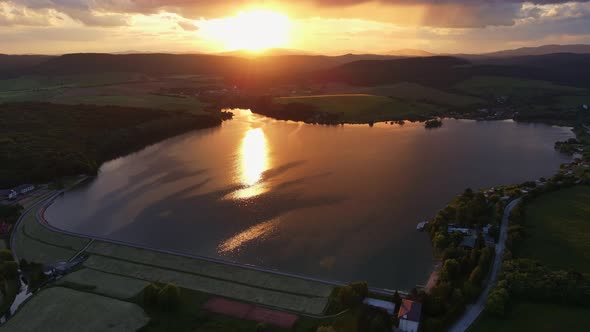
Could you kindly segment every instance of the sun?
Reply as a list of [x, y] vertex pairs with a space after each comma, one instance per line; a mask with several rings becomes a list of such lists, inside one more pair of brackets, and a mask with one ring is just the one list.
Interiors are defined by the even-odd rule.
[[291, 22], [286, 15], [276, 12], [268, 10], [249, 10], [251, 11], [241, 12], [232, 17], [214, 20], [206, 27], [205, 32], [209, 37], [223, 44], [225, 50], [240, 50], [259, 51], [270, 48], [284, 46], [288, 43], [291, 26]]

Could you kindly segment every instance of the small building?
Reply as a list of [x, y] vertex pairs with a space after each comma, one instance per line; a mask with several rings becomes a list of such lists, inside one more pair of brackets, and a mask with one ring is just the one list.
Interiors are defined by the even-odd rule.
[[9, 196], [12, 191], [11, 189], [0, 189], [0, 199], [10, 198], [9, 197]]
[[460, 244], [460, 246], [466, 248], [471, 249], [475, 248], [477, 241], [477, 236], [473, 234], [464, 236]]
[[405, 332], [418, 332], [419, 328], [421, 317], [422, 304], [421, 303], [405, 299], [403, 299], [398, 313], [399, 323], [399, 330]]
[[18, 193], [14, 190], [10, 190], [9, 194], [7, 195], [8, 199], [15, 199], [18, 195]]
[[472, 233], [471, 229], [467, 228], [456, 227], [452, 226], [448, 226], [447, 231], [448, 233], [452, 233], [457, 232], [467, 235], [469, 235]]
[[589, 108], [587, 104], [583, 104], [582, 107], [584, 110], [588, 110]]
[[366, 297], [363, 301], [363, 303], [373, 308], [386, 312], [388, 315], [393, 316], [395, 311], [395, 304], [391, 302], [372, 298]]
[[35, 189], [35, 186], [31, 184], [22, 184], [24, 185], [16, 186], [18, 187], [11, 189], [14, 191], [19, 195], [25, 194]]

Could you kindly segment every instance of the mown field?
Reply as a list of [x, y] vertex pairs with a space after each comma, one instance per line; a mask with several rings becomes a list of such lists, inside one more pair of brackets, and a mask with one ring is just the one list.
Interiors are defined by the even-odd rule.
[[55, 98], [50, 101], [55, 102], [75, 105], [80, 104], [105, 105], [112, 105], [128, 107], [155, 108], [165, 110], [187, 111], [194, 114], [205, 114], [202, 112], [203, 104], [195, 98], [187, 97], [178, 97], [158, 95], [148, 94], [143, 95], [110, 95], [106, 96], [102, 95], [71, 96]]
[[127, 107], [135, 107], [156, 108], [164, 110], [177, 110], [186, 111], [197, 114], [201, 113], [204, 105], [197, 98], [190, 96], [176, 96], [159, 94], [161, 88], [181, 86], [185, 87], [220, 86], [220, 79], [216, 77], [196, 75], [153, 77], [142, 74], [134, 73], [115, 72], [109, 73], [45, 76], [25, 76], [17, 78], [0, 80], [0, 103], [19, 102], [49, 102], [61, 104], [78, 104], [109, 105]]
[[442, 108], [435, 105], [414, 101], [404, 101], [389, 97], [367, 94], [336, 94], [334, 95], [321, 95], [286, 97], [279, 97], [274, 100], [280, 104], [299, 103], [307, 104], [313, 106], [319, 111], [339, 115], [341, 121], [354, 123], [361, 122], [380, 121], [398, 119], [411, 119], [430, 116], [438, 114]]
[[437, 105], [451, 107], [463, 107], [474, 106], [486, 103], [483, 99], [476, 97], [458, 93], [453, 93], [414, 83], [405, 82], [397, 84], [382, 85], [371, 87], [361, 87], [345, 85], [329, 85], [324, 88], [326, 94], [366, 94], [379, 96], [392, 97], [403, 101], [412, 102], [420, 102]]
[[459, 83], [453, 87], [454, 89], [471, 95], [482, 96], [518, 95], [524, 98], [529, 98], [537, 96], [542, 96], [549, 92], [558, 92], [563, 95], [568, 94], [576, 94], [586, 92], [585, 89], [559, 85], [550, 82], [506, 77], [486, 76], [477, 76]]
[[536, 303], [515, 303], [510, 317], [503, 319], [494, 318], [484, 314], [467, 332], [519, 332], [528, 331], [543, 332], [568, 331], [586, 331], [590, 325], [590, 316], [587, 308], [565, 306], [558, 304]]
[[148, 323], [149, 319], [142, 308], [135, 304], [121, 301], [101, 296], [60, 287], [52, 287], [42, 291], [34, 296], [4, 325], [0, 327], [0, 331], [44, 331], [48, 332], [75, 331], [119, 331], [124, 332], [137, 330]]
[[576, 186], [540, 196], [527, 205], [525, 221], [525, 238], [518, 251], [522, 257], [528, 257], [536, 259], [545, 265], [553, 269], [573, 269], [580, 272], [590, 273], [590, 186]]

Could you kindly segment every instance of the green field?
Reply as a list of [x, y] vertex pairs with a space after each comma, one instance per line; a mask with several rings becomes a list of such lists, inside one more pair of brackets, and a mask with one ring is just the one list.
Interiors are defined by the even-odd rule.
[[34, 296], [4, 325], [0, 329], [6, 331], [43, 331], [47, 332], [58, 331], [135, 331], [148, 323], [149, 319], [142, 308], [135, 304], [61, 287], [52, 287], [42, 291]]
[[590, 272], [590, 186], [576, 186], [571, 188], [564, 189], [554, 192], [545, 194], [535, 199], [527, 205], [525, 221], [526, 233], [525, 239], [519, 249], [521, 256], [537, 259], [542, 263], [553, 269], [573, 269], [580, 272], [586, 273]]
[[528, 331], [543, 332], [566, 331], [586, 331], [590, 323], [590, 309], [581, 307], [570, 307], [557, 304], [535, 303], [515, 303], [510, 318], [500, 319], [488, 316], [484, 314], [467, 332], [521, 332]]
[[84, 74], [74, 75], [42, 76], [35, 75], [23, 76], [17, 78], [0, 80], [0, 91], [38, 90], [39, 89], [52, 89], [66, 87], [86, 87], [133, 82], [145, 79], [145, 75], [134, 73], [113, 72], [113, 73]]
[[579, 88], [558, 85], [550, 82], [534, 80], [529, 80], [505, 77], [487, 76], [477, 76], [461, 82], [454, 86], [456, 90], [477, 96], [498, 96], [503, 95], [512, 96], [516, 95], [522, 98], [529, 98], [537, 96], [541, 97], [550, 92], [562, 94], [571, 94], [575, 95], [587, 92], [587, 90]]
[[127, 300], [136, 296], [149, 284], [148, 282], [141, 280], [93, 270], [89, 269], [81, 269], [71, 273], [57, 282], [57, 285], [65, 285], [63, 286], [74, 285], [88, 289], [89, 292], [95, 293], [122, 300]]
[[413, 83], [405, 83], [399, 83], [401, 84], [379, 86], [363, 89], [368, 93], [377, 95], [393, 97], [402, 100], [412, 102], [421, 102], [452, 107], [463, 107], [472, 106], [485, 103], [485, 101], [479, 98], [475, 97], [447, 92]]
[[72, 104], [113, 105], [127, 107], [154, 108], [165, 110], [176, 110], [189, 111], [194, 114], [204, 114], [201, 111], [203, 105], [198, 99], [187, 97], [177, 97], [148, 94], [143, 95], [119, 95], [97, 96], [93, 95], [85, 96], [71, 96], [55, 98], [49, 101], [57, 103]]
[[345, 122], [362, 122], [392, 120], [400, 120], [421, 117], [426, 117], [438, 114], [440, 107], [430, 104], [420, 102], [404, 101], [388, 97], [368, 94], [335, 94], [331, 95], [321, 95], [286, 97], [279, 97], [275, 99], [276, 102], [284, 104], [293, 103], [301, 103], [315, 106], [319, 111], [341, 115], [340, 119]]

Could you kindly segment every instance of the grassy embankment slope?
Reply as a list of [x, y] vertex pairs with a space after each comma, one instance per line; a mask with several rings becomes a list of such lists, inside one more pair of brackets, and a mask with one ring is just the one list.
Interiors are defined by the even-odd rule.
[[[527, 205], [525, 216], [525, 237], [523, 241], [518, 247], [519, 256], [535, 259], [550, 268], [568, 270], [572, 268], [584, 274], [590, 273], [590, 186], [575, 186], [570, 188], [564, 189], [539, 196]], [[588, 308], [563, 305], [559, 303], [539, 303], [518, 301], [513, 304], [510, 316], [503, 319], [484, 314], [469, 331], [474, 332], [509, 331], [555, 331], [559, 330], [570, 331], [583, 331], [590, 323], [590, 317]]]
[[[253, 330], [258, 322], [237, 319], [208, 312], [202, 305], [213, 296], [229, 297], [238, 301], [251, 302], [284, 310], [320, 315], [324, 312], [333, 290], [331, 285], [211, 262], [99, 241], [95, 241], [86, 248], [85, 253], [89, 256], [80, 269], [60, 280], [56, 285], [66, 290], [53, 291], [61, 298], [52, 308], [59, 315], [39, 314], [38, 308], [46, 305], [44, 296], [33, 296], [14, 317], [9, 330], [30, 330], [35, 327], [60, 325], [71, 326], [84, 323], [70, 309], [70, 304], [82, 300], [89, 300], [89, 311], [101, 307], [104, 312], [99, 316], [117, 326], [124, 326], [130, 318], [133, 322], [142, 321], [133, 308], [136, 304], [144, 309], [151, 320], [144, 331], [184, 331], [205, 330], [210, 331]], [[13, 249], [19, 258], [47, 264], [69, 259], [89, 244], [89, 239], [54, 232], [39, 224], [35, 218], [35, 210], [25, 213], [22, 221], [14, 231], [16, 240]], [[144, 289], [150, 282], [175, 283], [181, 290], [180, 310], [173, 312], [157, 312], [145, 307], [142, 301]], [[295, 326], [295, 331], [307, 331], [324, 322], [332, 325], [333, 319], [324, 320], [301, 317]], [[124, 308], [125, 312], [129, 311], [132, 318], [115, 314], [118, 308]], [[104, 301], [114, 304], [104, 309]], [[41, 291], [40, 295], [49, 292], [50, 288]], [[278, 328], [269, 331], [283, 331]]]

